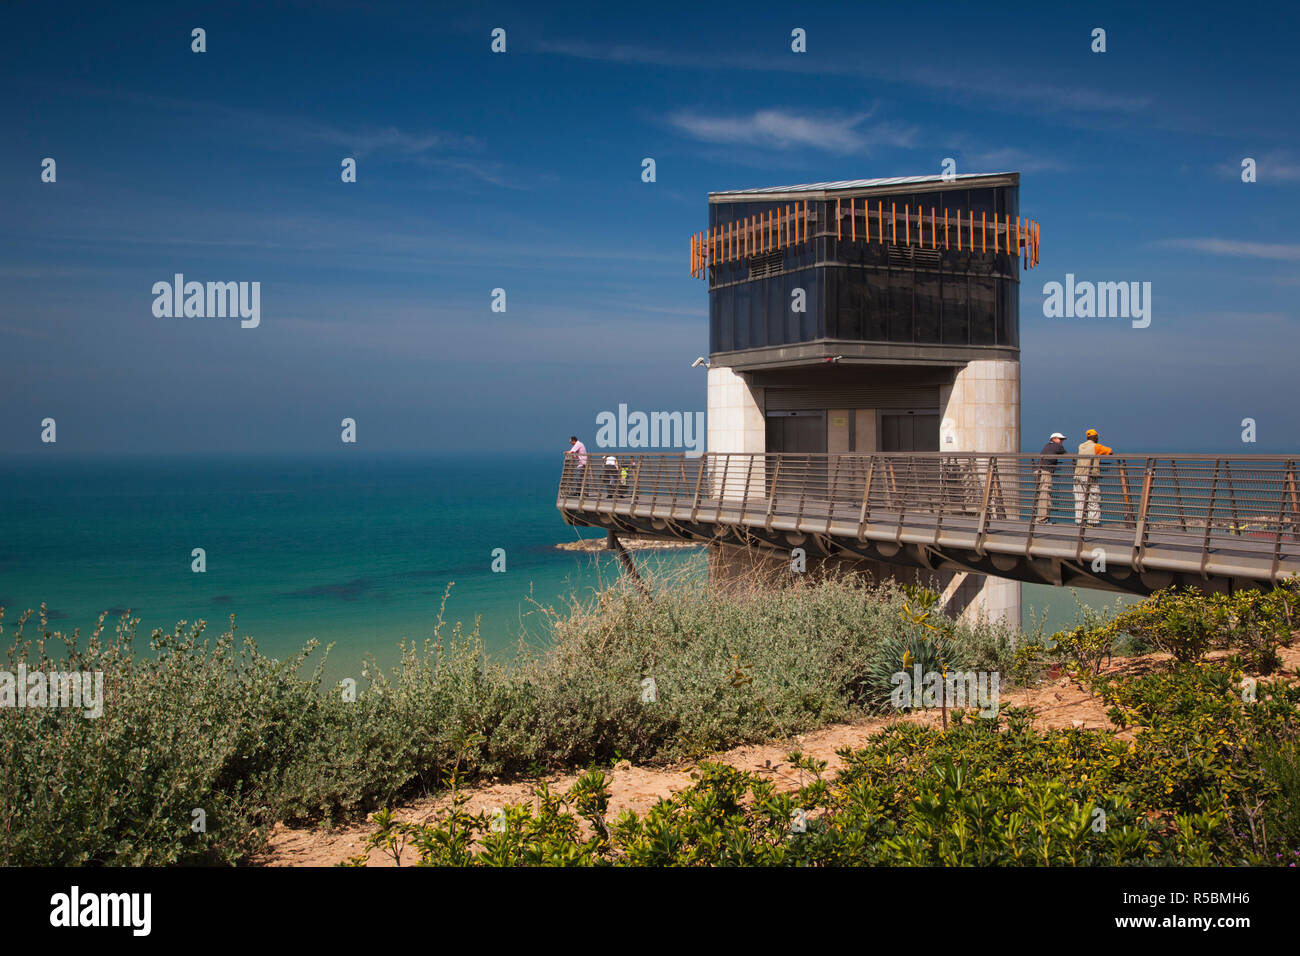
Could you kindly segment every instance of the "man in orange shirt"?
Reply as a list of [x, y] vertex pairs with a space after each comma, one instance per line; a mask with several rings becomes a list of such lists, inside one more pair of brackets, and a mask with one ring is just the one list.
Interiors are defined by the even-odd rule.
[[1078, 446], [1078, 457], [1075, 464], [1073, 486], [1075, 505], [1076, 525], [1090, 524], [1099, 526], [1101, 517], [1100, 494], [1101, 463], [1097, 457], [1113, 454], [1113, 449], [1098, 442], [1098, 431], [1090, 428], [1085, 433], [1086, 440]]

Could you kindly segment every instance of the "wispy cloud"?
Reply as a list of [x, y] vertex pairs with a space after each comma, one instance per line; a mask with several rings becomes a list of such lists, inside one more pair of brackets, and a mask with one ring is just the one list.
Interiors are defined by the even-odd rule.
[[916, 132], [910, 128], [888, 123], [865, 125], [875, 112], [874, 108], [868, 112], [842, 116], [827, 115], [815, 116], [777, 109], [766, 109], [739, 115], [710, 115], [681, 109], [668, 117], [668, 122], [679, 131], [698, 140], [716, 144], [741, 145], [779, 149], [812, 148], [841, 153], [863, 153], [880, 146], [911, 147]]
[[521, 189], [531, 188], [520, 177], [509, 177], [500, 161], [484, 157], [485, 145], [478, 137], [441, 130], [414, 130], [389, 124], [381, 125], [361, 124], [354, 127], [317, 121], [308, 117], [194, 101], [151, 93], [93, 88], [74, 84], [69, 87], [79, 95], [116, 100], [147, 108], [207, 118], [206, 128], [225, 138], [231, 135], [269, 150], [293, 152], [324, 146], [344, 151], [355, 159], [376, 158], [409, 163], [481, 180], [492, 185]]
[[542, 41], [535, 46], [540, 52], [596, 61], [667, 68], [712, 71], [747, 71], [852, 76], [913, 86], [976, 104], [983, 108], [1035, 109], [1048, 113], [1076, 113], [1137, 114], [1149, 109], [1150, 97], [1077, 86], [1066, 87], [1043, 83], [1037, 74], [1003, 73], [995, 76], [984, 64], [979, 70], [949, 69], [940, 72], [932, 69], [891, 65], [890, 71], [874, 70], [851, 58], [839, 61], [831, 57], [744, 57], [729, 53], [696, 54], [635, 45]]
[[1070, 169], [1069, 164], [1051, 156], [1032, 153], [1016, 147], [1008, 147], [991, 149], [965, 148], [959, 150], [966, 171], [989, 171], [1013, 170], [1027, 173], [1050, 172], [1061, 172]]
[[1177, 238], [1158, 241], [1158, 245], [1185, 249], [1219, 255], [1269, 260], [1300, 260], [1300, 244], [1266, 243], [1232, 239], [1214, 238]]

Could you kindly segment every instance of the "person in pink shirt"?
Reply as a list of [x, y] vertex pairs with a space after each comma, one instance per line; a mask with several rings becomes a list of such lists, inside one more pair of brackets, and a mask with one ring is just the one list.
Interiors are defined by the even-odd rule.
[[571, 493], [580, 489], [585, 467], [587, 463], [587, 450], [582, 442], [575, 436], [570, 437], [571, 446], [565, 454], [574, 456], [572, 460], [576, 462], [571, 473]]

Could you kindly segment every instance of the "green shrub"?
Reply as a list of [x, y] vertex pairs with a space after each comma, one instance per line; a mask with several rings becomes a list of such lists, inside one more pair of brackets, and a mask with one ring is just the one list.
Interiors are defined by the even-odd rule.
[[[468, 778], [607, 764], [620, 757], [644, 763], [697, 756], [746, 742], [793, 734], [865, 714], [871, 709], [866, 677], [884, 642], [900, 633], [905, 595], [892, 587], [874, 588], [859, 579], [823, 579], [773, 591], [722, 594], [697, 581], [658, 582], [652, 600], [621, 584], [552, 615], [553, 645], [539, 653], [522, 647], [513, 662], [488, 659], [479, 633], [437, 623], [432, 642], [402, 646], [400, 661], [388, 674], [369, 664], [369, 683], [351, 703], [321, 681], [321, 660], [310, 678], [298, 676], [316, 645], [285, 661], [273, 661], [231, 630], [213, 641], [202, 622], [153, 633], [148, 651], [134, 652], [135, 621], [124, 618], [105, 636], [102, 617], [90, 640], [51, 632], [42, 616], [34, 639], [25, 636], [23, 618], [8, 650], [9, 670], [103, 670], [107, 697], [103, 716], [91, 721], [65, 709], [0, 709], [0, 862], [12, 865], [232, 863], [257, 854], [274, 822], [338, 821], [438, 788], [453, 769]], [[983, 623], [951, 626], [951, 641], [990, 660], [1009, 654], [1014, 632]], [[653, 677], [658, 699], [643, 703], [641, 681]], [[191, 829], [196, 808], [206, 815], [206, 831]]]
[[428, 824], [394, 824], [386, 817], [371, 842], [382, 849], [395, 827], [417, 848], [420, 863], [469, 865], [782, 866], [815, 865], [1224, 865], [1289, 863], [1294, 855], [1298, 689], [1279, 683], [1263, 685], [1257, 702], [1244, 702], [1234, 686], [1241, 676], [1223, 667], [1183, 666], [1166, 675], [1107, 679], [1111, 697], [1149, 722], [1127, 743], [1108, 731], [1033, 730], [1024, 711], [1005, 711], [999, 720], [959, 716], [947, 732], [913, 724], [893, 724], [860, 749], [840, 751], [844, 767], [827, 780], [823, 764], [790, 754], [805, 783], [793, 793], [778, 793], [771, 780], [724, 765], [700, 763], [694, 785], [638, 815], [628, 810], [611, 823], [604, 819], [609, 793], [604, 775], [588, 774], [567, 794], [539, 793], [540, 810], [528, 804], [506, 808], [497, 816], [466, 814], [460, 801]]

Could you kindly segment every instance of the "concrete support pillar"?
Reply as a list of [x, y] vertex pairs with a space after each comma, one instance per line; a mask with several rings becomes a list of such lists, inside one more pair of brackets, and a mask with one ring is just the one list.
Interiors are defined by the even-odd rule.
[[726, 367], [713, 367], [708, 369], [708, 386], [707, 451], [719, 453], [764, 452], [766, 437], [765, 413], [762, 388], [752, 387], [746, 376]]
[[[958, 372], [952, 385], [940, 387], [940, 450], [946, 453], [976, 452], [1013, 454], [1020, 452], [1020, 369], [1017, 361], [991, 360], [970, 362]], [[1019, 582], [993, 577], [969, 575], [959, 586], [966, 603], [965, 617], [973, 617], [981, 612], [1016, 627], [1021, 624], [1021, 586]], [[1009, 471], [998, 475], [1004, 490], [1014, 501], [1017, 475]]]
[[711, 472], [712, 494], [727, 500], [762, 499], [766, 493], [765, 462], [766, 427], [763, 388], [752, 387], [746, 375], [725, 367], [713, 367], [708, 370], [708, 400], [707, 451], [711, 453], [751, 453], [758, 457], [749, 460], [736, 459], [729, 462], [726, 470], [716, 468]]

